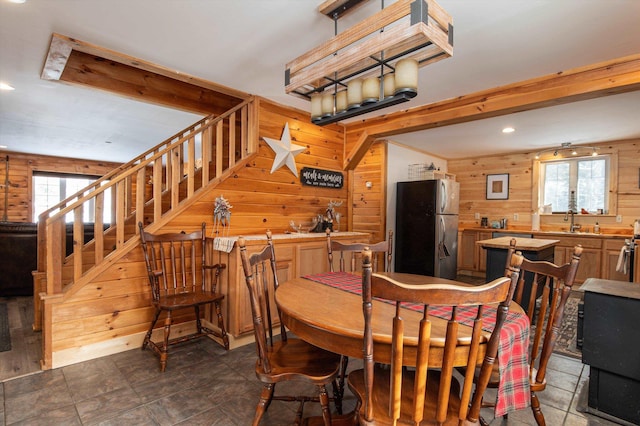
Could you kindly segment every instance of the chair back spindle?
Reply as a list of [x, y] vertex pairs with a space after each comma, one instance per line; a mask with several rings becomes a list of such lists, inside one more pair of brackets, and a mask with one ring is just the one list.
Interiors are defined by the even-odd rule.
[[[393, 231], [388, 231], [388, 239], [374, 244], [362, 243], [344, 243], [337, 241], [331, 239], [331, 232], [328, 228], [326, 231], [328, 260], [330, 272], [335, 272], [334, 259], [334, 252], [339, 252], [339, 257], [338, 261], [340, 272], [357, 272], [358, 259], [360, 259], [362, 251], [368, 247], [374, 254], [372, 262], [374, 272], [378, 272], [379, 257], [383, 256], [383, 268], [379, 271], [390, 271], [392, 261]], [[347, 269], [347, 261], [349, 265]]]
[[[515, 254], [507, 277], [499, 278], [482, 286], [472, 287], [448, 284], [409, 284], [372, 272], [371, 251], [364, 250], [363, 265], [364, 367], [349, 374], [349, 386], [358, 398], [361, 419], [367, 424], [438, 424], [460, 424], [478, 421], [482, 394], [486, 386], [497, 355], [500, 331], [505, 321], [518, 277], [522, 256]], [[377, 303], [376, 298], [391, 300], [395, 305], [394, 316], [390, 318], [392, 333], [390, 368], [383, 368], [374, 363], [374, 333], [373, 312]], [[461, 384], [453, 374], [454, 368], [462, 364], [475, 366], [481, 365], [481, 374], [473, 394], [473, 372], [467, 374]], [[436, 310], [447, 318], [444, 340], [432, 338], [432, 324], [430, 315]], [[497, 305], [495, 325], [491, 333], [484, 330], [486, 305]], [[402, 305], [407, 302], [424, 306], [420, 315], [407, 315]], [[473, 316], [472, 326], [461, 324], [462, 311], [470, 309]], [[418, 335], [417, 342], [406, 337], [406, 329]]]
[[[143, 348], [150, 347], [160, 356], [161, 371], [165, 371], [169, 346], [208, 335], [216, 337], [225, 348], [229, 348], [228, 337], [225, 330], [221, 307], [224, 296], [216, 291], [221, 270], [226, 268], [225, 264], [213, 264], [207, 251], [206, 226], [204, 222], [200, 230], [189, 233], [176, 233], [154, 234], [145, 231], [142, 222], [138, 224], [140, 231], [141, 245], [152, 293], [152, 303], [155, 308], [155, 315], [143, 343]], [[192, 307], [196, 323], [196, 332], [171, 339], [170, 332], [173, 321], [172, 315], [173, 311]], [[211, 305], [217, 318], [217, 330], [204, 325], [201, 317], [200, 306]], [[161, 312], [166, 312], [163, 343], [156, 343], [150, 339]]]
[[[561, 329], [566, 304], [574, 284], [583, 249], [581, 245], [576, 245], [573, 250], [569, 262], [559, 265], [546, 261], [523, 260], [514, 300], [525, 309], [530, 320], [531, 328], [531, 338], [529, 351], [530, 371], [531, 405], [535, 419], [538, 425], [545, 425], [544, 415], [541, 411], [537, 393], [546, 389], [547, 365], [552, 354]], [[508, 256], [513, 253], [517, 253], [516, 240], [512, 238], [508, 252]], [[529, 297], [524, 299], [526, 286], [530, 286]], [[529, 277], [533, 278], [529, 284]]]
[[[252, 425], [257, 426], [273, 400], [294, 401], [299, 402], [298, 419], [302, 418], [303, 403], [310, 401], [321, 402], [324, 424], [328, 426], [332, 423], [326, 384], [334, 385], [334, 401], [339, 414], [341, 410], [341, 395], [336, 392], [337, 386], [336, 378], [340, 370], [340, 356], [323, 350], [296, 338], [289, 338], [278, 308], [274, 301], [279, 285], [275, 252], [271, 232], [267, 230], [267, 245], [258, 252], [249, 254], [245, 237], [237, 239], [252, 312], [257, 357], [255, 372], [263, 387]], [[274, 395], [276, 383], [297, 380], [313, 384], [317, 387], [318, 396], [296, 395]], [[272, 332], [279, 322], [280, 339], [275, 339]]]

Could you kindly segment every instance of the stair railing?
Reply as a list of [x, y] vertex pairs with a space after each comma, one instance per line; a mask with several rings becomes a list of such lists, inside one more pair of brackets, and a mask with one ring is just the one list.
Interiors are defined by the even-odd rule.
[[[136, 224], [140, 221], [148, 225], [158, 221], [174, 211], [193, 195], [257, 149], [257, 117], [254, 98], [250, 98], [220, 116], [209, 116], [180, 132], [131, 161], [121, 166], [40, 215], [38, 226], [38, 272], [46, 272], [46, 294], [51, 295], [61, 293], [65, 285], [78, 280], [90, 269], [104, 260], [105, 254], [109, 255], [137, 237], [138, 232]], [[72, 225], [73, 247], [70, 255], [66, 257], [66, 217], [71, 212], [73, 217]], [[93, 241], [84, 244], [84, 213], [86, 209], [93, 220]], [[111, 210], [105, 214], [107, 197], [111, 197]], [[105, 223], [105, 215], [110, 218], [109, 222]]]

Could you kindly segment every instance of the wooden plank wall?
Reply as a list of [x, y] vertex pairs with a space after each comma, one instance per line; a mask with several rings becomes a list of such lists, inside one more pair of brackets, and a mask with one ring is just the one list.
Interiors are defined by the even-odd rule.
[[[460, 184], [460, 222], [462, 227], [471, 227], [479, 225], [479, 220], [474, 219], [474, 213], [478, 213], [482, 217], [488, 217], [490, 222], [503, 217], [508, 218], [510, 228], [530, 230], [531, 226], [533, 174], [534, 153], [526, 152], [515, 152], [501, 155], [453, 160], [448, 160], [448, 172], [455, 174]], [[640, 217], [640, 139], [593, 144], [600, 147], [600, 153], [617, 153], [618, 163], [618, 188], [611, 196], [617, 196], [618, 215], [622, 215], [622, 222], [617, 224], [615, 215], [601, 216], [580, 216], [578, 222], [591, 228], [597, 219], [603, 232], [620, 233], [628, 233], [634, 220]], [[486, 200], [486, 176], [490, 174], [501, 174], [509, 172], [509, 200]], [[543, 215], [541, 219], [542, 230], [548, 229], [559, 230], [568, 226], [559, 215], [549, 216]], [[519, 221], [514, 220], [513, 213], [518, 213]]]
[[[52, 305], [53, 335], [51, 345], [53, 352], [52, 366], [56, 367], [125, 350], [139, 345], [152, 317], [149, 288], [141, 250], [136, 248], [112, 264], [95, 280], [72, 294], [65, 294], [63, 300]], [[324, 213], [329, 201], [343, 201], [342, 206], [337, 209], [345, 218], [347, 211], [348, 181], [346, 173], [343, 189], [331, 189], [303, 186], [286, 166], [270, 174], [275, 154], [264, 140], [260, 139], [258, 155], [246, 166], [211, 191], [198, 198], [179, 216], [168, 222], [160, 232], [197, 230], [204, 220], [210, 233], [213, 222], [212, 213], [215, 198], [222, 195], [233, 205], [229, 235], [263, 234], [268, 228], [277, 233], [289, 230], [289, 220], [307, 221], [317, 214]], [[288, 121], [293, 144], [306, 146], [307, 150], [295, 158], [298, 170], [305, 166], [340, 172], [343, 159], [343, 136], [340, 125], [321, 127], [310, 124], [309, 114], [260, 99], [259, 114], [259, 136], [280, 139], [285, 125]], [[172, 327], [172, 335], [178, 336], [181, 329]], [[187, 315], [175, 322], [191, 318]]]
[[282, 106], [263, 99], [259, 99], [259, 146], [258, 155], [242, 170], [223, 182], [212, 192], [202, 197], [190, 208], [188, 213], [170, 221], [165, 228], [173, 230], [195, 229], [204, 221], [210, 229], [215, 198], [222, 195], [233, 206], [231, 210], [231, 224], [228, 235], [262, 234], [268, 229], [275, 233], [280, 233], [290, 229], [289, 223], [292, 219], [297, 223], [310, 221], [315, 215], [324, 213], [330, 201], [342, 201], [343, 205], [336, 209], [342, 216], [346, 218], [348, 188], [346, 172], [343, 187], [339, 189], [321, 188], [301, 185], [300, 180], [285, 166], [271, 173], [275, 154], [262, 137], [280, 140], [286, 123], [290, 124], [291, 144], [306, 146], [306, 150], [294, 158], [299, 173], [303, 166], [334, 171], [341, 171], [343, 151], [343, 138], [342, 127], [335, 125], [322, 127], [311, 125], [308, 113]]
[[[386, 142], [376, 142], [369, 149], [353, 172], [350, 180], [351, 190], [350, 196], [352, 209], [350, 216], [353, 231], [366, 232], [371, 234], [371, 242], [377, 242], [387, 239], [386, 220]], [[367, 182], [371, 182], [371, 186], [367, 188]]]
[[[12, 222], [32, 222], [32, 176], [34, 171], [66, 173], [102, 176], [122, 164], [119, 163], [96, 161], [68, 158], [10, 152], [3, 152], [0, 156], [0, 208], [2, 212], [0, 220]], [[5, 184], [8, 188], [8, 197], [6, 191]], [[8, 180], [6, 173], [8, 166]]]

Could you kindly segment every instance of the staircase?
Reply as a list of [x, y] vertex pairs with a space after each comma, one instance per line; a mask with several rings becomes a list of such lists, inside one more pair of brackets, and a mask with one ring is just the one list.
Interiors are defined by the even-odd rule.
[[[183, 210], [201, 193], [222, 181], [257, 151], [257, 115], [255, 98], [251, 97], [220, 116], [206, 117], [106, 175], [82, 190], [41, 214], [38, 221], [38, 262], [34, 277], [35, 292], [34, 299], [35, 320], [34, 329], [44, 329], [43, 341], [47, 340], [47, 326], [42, 314], [41, 299], [61, 296], [81, 287], [99, 274], [105, 266], [138, 245], [139, 237], [136, 224], [141, 221], [150, 232], [158, 229]], [[73, 249], [67, 257], [65, 243], [67, 226], [65, 218], [70, 212], [72, 216]], [[111, 197], [110, 223], [104, 223], [106, 200]], [[93, 227], [93, 239], [84, 244], [84, 229], [89, 226]], [[84, 211], [92, 212], [90, 223], [83, 223]]]

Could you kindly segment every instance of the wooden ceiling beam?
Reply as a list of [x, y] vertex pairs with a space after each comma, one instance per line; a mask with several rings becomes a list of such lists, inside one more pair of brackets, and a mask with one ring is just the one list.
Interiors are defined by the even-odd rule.
[[68, 37], [54, 33], [42, 73], [41, 78], [48, 80], [58, 80], [73, 84], [77, 84], [114, 93], [128, 98], [204, 115], [221, 114], [246, 99], [251, 95], [224, 86], [107, 49]]
[[212, 90], [119, 63], [82, 52], [73, 51], [70, 55], [63, 72], [60, 77], [60, 81], [81, 85], [117, 94], [127, 98], [203, 115], [220, 115], [239, 103], [238, 99]]
[[392, 136], [520, 112], [612, 95], [640, 90], [640, 53], [621, 58], [536, 78], [451, 99], [388, 114], [373, 118], [351, 123], [345, 124], [345, 170], [353, 170], [375, 140], [393, 137]]

